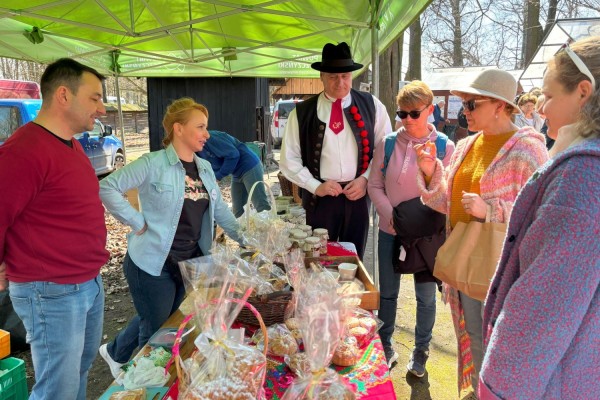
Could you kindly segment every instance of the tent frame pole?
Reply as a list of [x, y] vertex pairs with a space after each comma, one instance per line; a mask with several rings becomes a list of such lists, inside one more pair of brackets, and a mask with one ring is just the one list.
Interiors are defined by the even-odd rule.
[[[371, 92], [374, 97], [379, 97], [379, 54], [378, 31], [378, 25], [375, 20], [371, 25], [371, 61], [372, 59], [371, 68], [372, 75], [371, 86]], [[379, 290], [379, 271], [378, 248], [378, 216], [375, 207], [371, 201], [372, 240], [373, 254], [373, 275], [375, 287]], [[372, 15], [378, 16], [380, 12], [376, 12]]]
[[127, 162], [127, 155], [125, 139], [124, 124], [121, 101], [119, 81], [119, 74], [114, 74], [115, 82], [115, 88], [117, 96], [118, 117], [120, 129], [121, 129], [121, 135], [120, 133], [123, 149], [124, 164], [128, 163]]

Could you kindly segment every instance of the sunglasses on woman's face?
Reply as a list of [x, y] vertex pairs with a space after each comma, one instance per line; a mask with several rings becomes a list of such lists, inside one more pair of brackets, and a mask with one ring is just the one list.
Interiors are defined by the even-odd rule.
[[473, 112], [476, 108], [477, 103], [483, 102], [490, 101], [490, 99], [470, 99], [472, 100], [464, 101], [462, 102], [462, 106], [467, 110], [471, 112]]
[[418, 119], [423, 111], [424, 111], [430, 106], [425, 106], [422, 110], [402, 111], [397, 111], [397, 114], [400, 119], [405, 119], [409, 116], [413, 119]]

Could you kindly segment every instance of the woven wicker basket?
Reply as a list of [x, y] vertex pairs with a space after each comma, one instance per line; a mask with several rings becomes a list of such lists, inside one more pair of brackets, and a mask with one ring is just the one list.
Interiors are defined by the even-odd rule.
[[289, 181], [280, 171], [277, 176], [280, 184], [281, 192], [282, 196], [293, 196], [295, 203], [300, 204], [301, 202], [301, 198], [299, 194], [299, 187], [295, 184]]
[[[266, 326], [284, 322], [284, 317], [285, 311], [292, 296], [292, 291], [279, 291], [267, 295], [251, 297], [247, 301], [258, 310]], [[243, 308], [240, 312], [236, 320], [241, 323], [254, 326], [259, 325], [259, 322], [255, 315], [247, 309]]]

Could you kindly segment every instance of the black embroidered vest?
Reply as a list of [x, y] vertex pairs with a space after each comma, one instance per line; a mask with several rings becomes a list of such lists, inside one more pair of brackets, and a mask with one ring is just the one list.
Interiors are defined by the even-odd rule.
[[[374, 131], [376, 112], [374, 100], [370, 93], [361, 92], [351, 89], [351, 105], [343, 110], [356, 140], [358, 151], [357, 167], [355, 177], [359, 176], [373, 157], [374, 143], [375, 138]], [[299, 139], [303, 164], [317, 180], [322, 181], [320, 175], [320, 161], [325, 131], [327, 123], [319, 120], [317, 114], [317, 105], [319, 94], [305, 101], [297, 104], [296, 110], [299, 127]], [[357, 112], [364, 123], [364, 127], [359, 128], [352, 112], [353, 107], [357, 107]], [[303, 207], [309, 206], [305, 197], [312, 194], [303, 190]], [[366, 131], [366, 137], [361, 136], [362, 130]]]

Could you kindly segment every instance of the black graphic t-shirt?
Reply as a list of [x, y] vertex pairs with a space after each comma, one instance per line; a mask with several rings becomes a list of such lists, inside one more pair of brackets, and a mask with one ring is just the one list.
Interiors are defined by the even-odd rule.
[[186, 172], [185, 181], [185, 191], [183, 207], [173, 243], [172, 250], [178, 253], [188, 253], [193, 254], [197, 248], [197, 243], [200, 238], [202, 222], [204, 214], [209, 206], [209, 195], [200, 178], [195, 162], [188, 162], [181, 160]]

